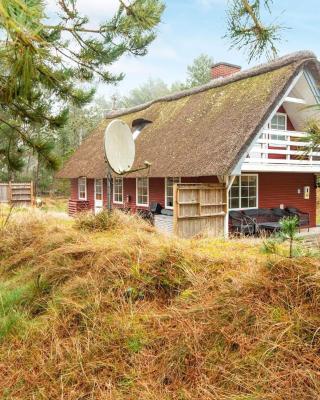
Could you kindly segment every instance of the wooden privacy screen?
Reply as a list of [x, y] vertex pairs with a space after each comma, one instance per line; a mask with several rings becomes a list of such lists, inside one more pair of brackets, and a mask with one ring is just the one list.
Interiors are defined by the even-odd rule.
[[227, 210], [227, 198], [226, 187], [222, 184], [186, 184], [183, 183], [174, 185], [174, 231], [177, 236], [185, 238], [189, 238], [201, 233], [207, 233], [213, 236], [222, 236], [224, 233], [224, 221]]
[[20, 183], [12, 182], [7, 183], [0, 183], [0, 203], [10, 203], [16, 205], [26, 205], [24, 204], [31, 205], [33, 202], [33, 182]]

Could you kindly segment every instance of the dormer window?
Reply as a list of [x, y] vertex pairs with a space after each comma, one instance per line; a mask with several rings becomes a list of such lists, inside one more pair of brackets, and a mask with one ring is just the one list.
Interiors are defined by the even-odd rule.
[[138, 118], [140, 119], [137, 119], [132, 122], [133, 136], [133, 137], [135, 141], [145, 126], [153, 122], [142, 118]]

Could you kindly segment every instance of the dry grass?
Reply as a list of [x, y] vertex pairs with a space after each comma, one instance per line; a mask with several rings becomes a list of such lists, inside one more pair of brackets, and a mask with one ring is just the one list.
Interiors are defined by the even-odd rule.
[[320, 399], [320, 263], [316, 257], [289, 259], [261, 254], [257, 241], [230, 241], [203, 239], [184, 241], [162, 236], [145, 223], [127, 215], [115, 214], [116, 223], [106, 224], [106, 231], [78, 230], [70, 223], [28, 213], [13, 220], [1, 234], [0, 249], [0, 372], [0, 397], [4, 399], [131, 399], [183, 400], [208, 399], [248, 400], [267, 399]]
[[61, 212], [65, 212], [66, 214], [68, 207], [68, 198], [64, 197], [57, 197], [51, 196], [53, 197], [46, 197], [42, 198], [43, 202], [42, 210], [45, 211]]

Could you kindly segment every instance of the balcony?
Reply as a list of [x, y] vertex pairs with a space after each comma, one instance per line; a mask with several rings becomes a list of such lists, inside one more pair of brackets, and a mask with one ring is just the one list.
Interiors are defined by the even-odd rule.
[[308, 153], [307, 133], [305, 132], [264, 129], [262, 134], [248, 154], [242, 166], [242, 171], [255, 171], [298, 172], [309, 172], [320, 173], [320, 152], [312, 152]]

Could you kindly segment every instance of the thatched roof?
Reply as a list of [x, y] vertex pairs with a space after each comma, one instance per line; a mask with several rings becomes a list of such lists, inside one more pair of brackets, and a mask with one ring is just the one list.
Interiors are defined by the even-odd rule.
[[[304, 51], [293, 54], [245, 71], [239, 72], [228, 77], [214, 80], [203, 86], [188, 90], [153, 101], [143, 105], [108, 115], [84, 142], [56, 176], [60, 178], [75, 178], [81, 176], [97, 178], [106, 176], [103, 145], [103, 137], [105, 129], [112, 119], [120, 118], [131, 126], [133, 121], [141, 118], [151, 121], [142, 131], [136, 141], [136, 158], [134, 167], [142, 166], [145, 160], [152, 162], [149, 177], [227, 175], [231, 172], [257, 134], [265, 124], [268, 118], [288, 89], [292, 81], [303, 68], [310, 68], [317, 80], [319, 76], [319, 64], [314, 53]], [[139, 176], [138, 172], [129, 176]]]

